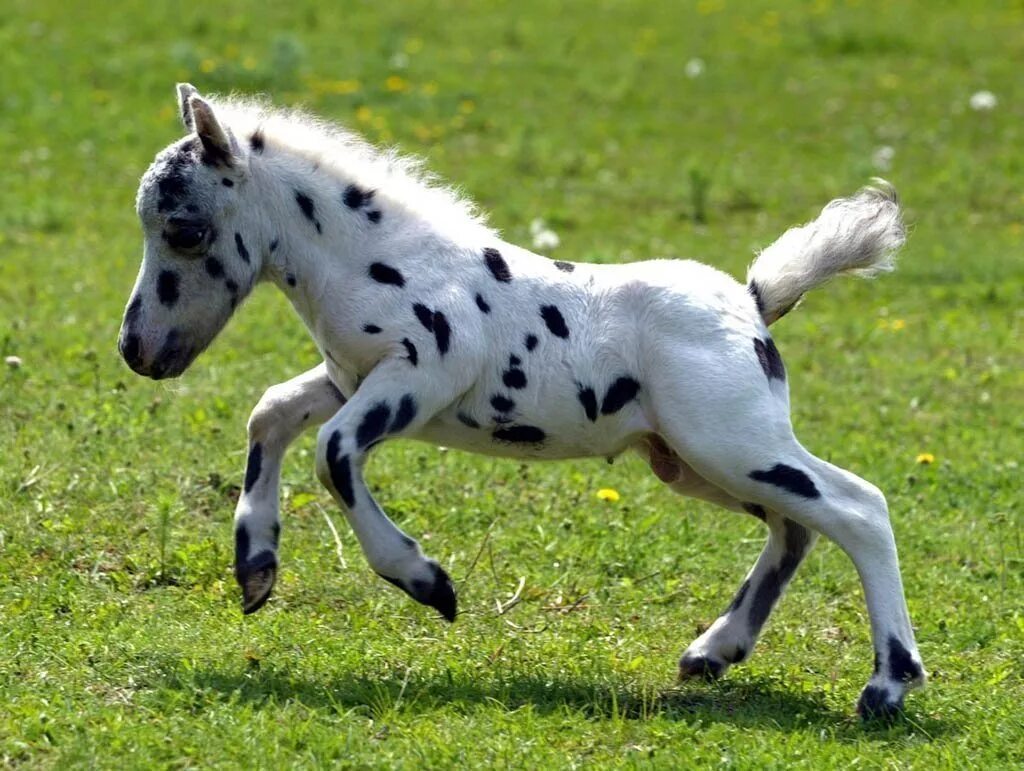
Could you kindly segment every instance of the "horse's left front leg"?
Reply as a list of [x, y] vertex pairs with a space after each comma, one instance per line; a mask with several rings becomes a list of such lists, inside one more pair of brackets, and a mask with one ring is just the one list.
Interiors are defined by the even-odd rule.
[[243, 490], [235, 509], [235, 576], [242, 589], [244, 613], [249, 614], [259, 609], [269, 597], [276, 578], [278, 541], [280, 532], [278, 491], [281, 465], [286, 449], [305, 429], [322, 423], [339, 410], [345, 399], [327, 376], [326, 365], [322, 364], [288, 381], [270, 387], [264, 394], [251, 414], [248, 424], [249, 451]]

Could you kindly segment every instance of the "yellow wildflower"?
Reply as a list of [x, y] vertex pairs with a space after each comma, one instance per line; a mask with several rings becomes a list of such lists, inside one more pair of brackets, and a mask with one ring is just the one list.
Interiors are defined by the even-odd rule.
[[215, 60], [211, 58], [206, 58], [201, 61], [200, 66], [200, 70], [204, 73], [211, 73], [217, 68], [217, 64]]
[[890, 327], [892, 331], [899, 331], [905, 328], [906, 324], [905, 320], [901, 319], [894, 319], [891, 323]]
[[390, 75], [385, 82], [385, 86], [388, 91], [395, 92], [403, 92], [408, 90], [409, 84], [407, 80], [398, 75]]
[[476, 107], [475, 102], [471, 100], [468, 99], [461, 101], [458, 108], [460, 113], [466, 115], [470, 114], [475, 111]]
[[372, 111], [367, 105], [363, 105], [358, 107], [355, 114], [357, 121], [364, 123], [369, 121], [372, 116]]
[[256, 69], [258, 62], [256, 58], [250, 55], [244, 57], [242, 61], [242, 65], [245, 70], [251, 71]]
[[613, 503], [619, 501], [621, 496], [615, 489], [609, 488], [600, 488], [596, 494], [598, 498], [604, 501]]
[[923, 465], [929, 465], [935, 462], [935, 456], [930, 453], [921, 453], [916, 456], [916, 463]]

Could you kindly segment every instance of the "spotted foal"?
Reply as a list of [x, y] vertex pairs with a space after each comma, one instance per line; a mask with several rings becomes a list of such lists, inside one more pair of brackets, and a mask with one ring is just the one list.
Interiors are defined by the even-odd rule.
[[821, 532], [848, 553], [861, 576], [874, 639], [875, 669], [858, 705], [864, 715], [899, 710], [905, 691], [925, 680], [911, 628], [885, 499], [875, 486], [810, 454], [795, 438], [790, 423], [786, 369], [767, 326], [794, 307], [804, 293], [840, 273], [885, 271], [905, 236], [894, 191], [884, 184], [832, 202], [809, 224], [789, 230], [757, 257], [744, 284], [697, 262], [668, 260], [604, 266], [552, 261], [503, 241], [459, 197], [433, 183], [407, 159], [378, 152], [352, 135], [304, 116], [242, 101], [207, 101], [189, 85], [180, 85], [179, 104], [187, 135], [161, 152], [141, 181], [136, 207], [145, 232], [143, 261], [121, 328], [120, 350], [132, 370], [155, 379], [179, 376], [212, 340], [259, 281], [272, 282], [286, 295], [317, 344], [324, 363], [266, 392], [250, 417], [248, 462], [235, 520], [236, 570], [246, 614], [259, 609], [269, 598], [278, 570], [278, 486], [282, 457], [289, 443], [308, 427], [319, 426], [316, 473], [344, 511], [374, 572], [452, 621], [456, 614], [456, 595], [446, 571], [386, 516], [366, 486], [362, 468], [373, 446], [400, 436], [507, 458], [611, 457], [634, 448], [672, 490], [757, 516], [768, 526], [768, 542], [725, 612], [681, 656], [682, 676], [717, 677], [749, 655], [774, 605]]

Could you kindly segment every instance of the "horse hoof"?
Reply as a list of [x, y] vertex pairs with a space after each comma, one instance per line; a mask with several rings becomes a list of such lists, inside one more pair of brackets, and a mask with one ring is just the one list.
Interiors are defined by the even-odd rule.
[[244, 565], [236, 566], [236, 578], [242, 590], [242, 610], [245, 615], [251, 614], [262, 608], [270, 597], [276, 580], [277, 570], [276, 558], [269, 552], [265, 552]]

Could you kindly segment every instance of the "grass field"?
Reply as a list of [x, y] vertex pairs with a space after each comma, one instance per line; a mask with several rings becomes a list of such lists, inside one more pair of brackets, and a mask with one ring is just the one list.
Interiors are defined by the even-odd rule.
[[[512, 767], [629, 766], [1001, 768], [1024, 765], [1024, 554], [1020, 466], [1024, 452], [1024, 181], [1024, 6], [1019, 2], [814, 2], [779, 5], [760, 1], [515, 3], [330, 3], [110, 4], [9, 0], [0, 16], [3, 109], [0, 113], [0, 353], [22, 360], [0, 370], [0, 765], [15, 767]], [[368, 475], [383, 504], [457, 579], [463, 613], [452, 627], [372, 575], [344, 521], [312, 474], [313, 436], [298, 441], [284, 466], [282, 576], [270, 605], [243, 620], [231, 571], [231, 519], [245, 460], [245, 418], [265, 387], [316, 364], [315, 349], [281, 297], [262, 289], [182, 380], [156, 384], [132, 375], [116, 354], [115, 337], [141, 254], [133, 204], [137, 180], [157, 150], [179, 135], [172, 87], [178, 79], [208, 90], [267, 91], [278, 103], [298, 103], [418, 155], [480, 203], [510, 239], [530, 245], [529, 222], [540, 216], [562, 238], [555, 257], [605, 262], [692, 255], [741, 276], [754, 250], [880, 171], [900, 188], [913, 230], [898, 272], [870, 284], [846, 281], [819, 291], [773, 329], [789, 368], [796, 432], [812, 451], [863, 475], [888, 493], [908, 598], [931, 683], [892, 725], [859, 723], [852, 708], [872, 666], [866, 613], [853, 565], [834, 545], [822, 544], [805, 563], [750, 660], [717, 685], [674, 683], [677, 656], [725, 606], [764, 542], [760, 523], [671, 495], [638, 460], [524, 465], [398, 442], [376, 452]], [[996, 95], [995, 109], [974, 110], [968, 100], [981, 89]], [[618, 502], [599, 500], [598, 488], [618, 490]], [[498, 613], [522, 583], [521, 602]], [[338, 524], [342, 560], [326, 521]]]

